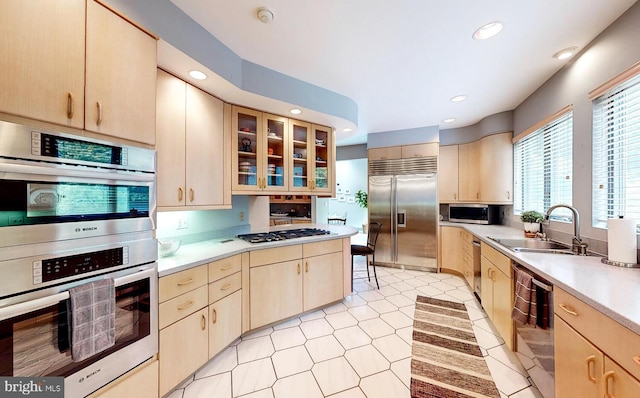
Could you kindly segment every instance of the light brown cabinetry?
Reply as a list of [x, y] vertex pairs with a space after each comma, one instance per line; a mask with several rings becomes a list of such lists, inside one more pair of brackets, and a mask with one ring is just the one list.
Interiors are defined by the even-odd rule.
[[159, 319], [159, 396], [164, 395], [185, 378], [195, 371], [208, 360], [208, 336], [207, 266], [203, 265], [160, 278], [159, 283], [159, 300], [160, 304]]
[[438, 196], [441, 203], [470, 202], [509, 204], [513, 202], [513, 160], [512, 133], [508, 132], [490, 135], [474, 142], [464, 144], [444, 146], [440, 147], [439, 190]]
[[472, 234], [464, 230], [461, 231], [462, 255], [462, 274], [473, 291], [474, 289], [474, 276], [475, 278], [474, 263], [473, 235]]
[[85, 129], [95, 132], [150, 144], [155, 144], [156, 62], [156, 40], [135, 26], [94, 1], [87, 1], [86, 58], [85, 106]]
[[155, 97], [156, 39], [105, 7], [93, 0], [64, 2], [64, 7], [55, 2], [29, 2], [11, 0], [2, 2], [0, 6], [0, 68], [3, 72], [0, 78], [0, 111], [43, 121], [87, 130], [124, 139], [150, 144], [155, 144]]
[[148, 398], [158, 398], [158, 369], [159, 361], [154, 359], [141, 365], [115, 380], [103, 388], [89, 395], [90, 398], [118, 398], [125, 397]]
[[513, 338], [514, 334], [513, 321], [511, 317], [511, 313], [513, 306], [513, 298], [514, 290], [511, 264], [511, 260], [483, 242], [481, 244], [481, 294], [482, 306], [505, 342], [508, 348], [513, 350]]
[[421, 144], [407, 145], [390, 147], [372, 148], [368, 150], [368, 160], [384, 160], [408, 158], [434, 156], [438, 156], [438, 143], [423, 143]]
[[250, 251], [250, 322], [253, 329], [341, 299], [343, 290], [343, 243], [341, 239], [260, 250]]
[[633, 397], [640, 396], [640, 383], [637, 379], [640, 375], [640, 336], [604, 315], [575, 297], [556, 286], [554, 290], [554, 305], [555, 327], [554, 331], [556, 396], [606, 397]]
[[209, 358], [213, 357], [242, 334], [242, 283], [241, 254], [217, 261], [208, 264], [209, 278]]
[[463, 275], [462, 249], [462, 236], [463, 228], [443, 226], [440, 229], [441, 248], [440, 253], [441, 269], [449, 271], [453, 271]]
[[84, 78], [85, 56], [85, 0], [68, 0], [64, 4], [57, 2], [37, 2], [18, 0], [3, 0], [0, 4], [0, 102], [0, 111], [25, 117], [78, 128], [84, 128]]
[[224, 128], [224, 105], [222, 101], [175, 77], [162, 70], [158, 70], [157, 87], [157, 123], [158, 179], [157, 184], [159, 209], [172, 210], [189, 208], [202, 209], [231, 208], [231, 199], [228, 160], [229, 135]]
[[458, 170], [459, 164], [458, 145], [448, 145], [439, 147], [438, 184], [438, 198], [441, 203], [446, 203], [457, 202], [459, 198], [459, 174]]

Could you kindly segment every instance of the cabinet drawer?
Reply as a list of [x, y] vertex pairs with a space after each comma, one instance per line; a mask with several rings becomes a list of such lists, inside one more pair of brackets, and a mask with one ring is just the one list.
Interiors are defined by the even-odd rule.
[[472, 255], [473, 251], [473, 246], [472, 242], [463, 239], [462, 244], [463, 251], [468, 254], [471, 255]]
[[228, 276], [237, 272], [241, 270], [241, 255], [236, 255], [224, 259], [212, 262], [208, 264], [208, 268], [209, 282], [213, 282], [222, 278]]
[[325, 241], [303, 244], [303, 257], [310, 257], [325, 254], [333, 253], [342, 251], [342, 241], [339, 239], [335, 239], [333, 240]]
[[280, 262], [294, 260], [302, 258], [302, 245], [297, 245], [287, 246], [260, 250], [250, 251], [250, 267], [258, 266]]
[[206, 286], [202, 286], [199, 288], [164, 302], [159, 305], [159, 330], [179, 320], [208, 305], [208, 295]]
[[467, 252], [464, 252], [462, 256], [464, 265], [464, 267], [467, 267], [473, 269], [473, 256]]
[[401, 146], [401, 152], [402, 158], [422, 157], [429, 156], [438, 156], [438, 143], [426, 143], [425, 144], [421, 144], [406, 146]]
[[570, 294], [555, 286], [554, 291], [554, 313], [565, 321], [573, 328], [615, 361], [635, 377], [640, 379], [640, 364], [633, 359], [637, 358], [640, 362], [640, 336]]
[[402, 148], [399, 146], [390, 147], [374, 148], [368, 150], [368, 160], [375, 160], [400, 159], [402, 156]]
[[159, 302], [163, 302], [207, 284], [207, 267], [204, 265], [159, 278]]
[[473, 234], [465, 230], [463, 230], [461, 231], [462, 235], [462, 240], [467, 243], [472, 244], [473, 240]]
[[234, 274], [209, 284], [209, 304], [213, 303], [226, 296], [240, 289], [242, 281], [241, 272], [238, 272]]
[[508, 276], [510, 276], [512, 271], [511, 266], [511, 260], [506, 256], [502, 254], [485, 243], [483, 241], [481, 244], [481, 254], [487, 258], [491, 262], [504, 273]]

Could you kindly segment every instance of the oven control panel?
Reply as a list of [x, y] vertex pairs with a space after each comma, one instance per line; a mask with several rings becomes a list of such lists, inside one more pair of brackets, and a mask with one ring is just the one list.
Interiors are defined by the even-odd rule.
[[114, 267], [129, 264], [129, 250], [127, 246], [117, 248], [62, 257], [38, 260], [33, 262], [33, 285], [91, 272], [108, 269]]

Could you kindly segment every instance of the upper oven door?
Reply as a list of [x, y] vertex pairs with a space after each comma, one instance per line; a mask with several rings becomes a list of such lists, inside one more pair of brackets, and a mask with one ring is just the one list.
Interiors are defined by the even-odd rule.
[[0, 247], [20, 245], [150, 230], [154, 229], [156, 213], [155, 186], [155, 174], [81, 166], [74, 166], [0, 158], [0, 243]]

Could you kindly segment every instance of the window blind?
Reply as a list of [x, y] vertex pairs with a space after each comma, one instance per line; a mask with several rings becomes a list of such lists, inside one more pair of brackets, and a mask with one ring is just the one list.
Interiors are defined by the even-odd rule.
[[[573, 115], [572, 111], [568, 111], [555, 119], [529, 134], [514, 144], [514, 214], [520, 214], [525, 211], [535, 210], [544, 214], [550, 206], [561, 203], [572, 205], [572, 163]], [[558, 209], [552, 213], [552, 219], [569, 221], [573, 217], [568, 209]]]
[[607, 91], [593, 101], [593, 221], [592, 226], [606, 228], [606, 219], [619, 216], [640, 220], [640, 75], [637, 75]]

